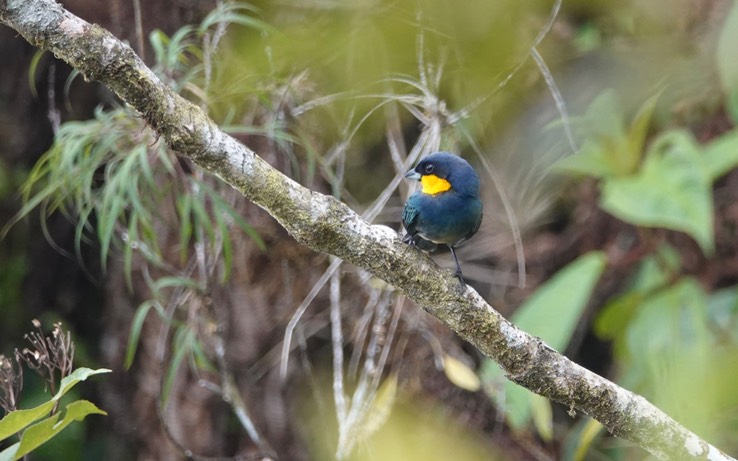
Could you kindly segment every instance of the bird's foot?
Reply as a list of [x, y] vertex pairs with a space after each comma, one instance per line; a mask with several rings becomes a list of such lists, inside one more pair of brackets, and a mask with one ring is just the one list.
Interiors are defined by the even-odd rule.
[[458, 269], [454, 272], [454, 275], [459, 281], [461, 285], [461, 288], [465, 290], [466, 288], [466, 284], [461, 271], [462, 270]]

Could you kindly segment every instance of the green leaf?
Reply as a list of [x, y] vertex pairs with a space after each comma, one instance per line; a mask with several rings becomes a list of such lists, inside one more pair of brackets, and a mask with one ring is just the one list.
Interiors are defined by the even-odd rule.
[[704, 148], [704, 160], [710, 179], [714, 181], [738, 166], [738, 130], [734, 130], [720, 136]]
[[710, 255], [714, 250], [713, 227], [713, 207], [710, 177], [696, 143], [689, 133], [682, 131], [667, 132], [656, 141], [650, 150], [641, 170], [636, 175], [607, 179], [602, 186], [601, 207], [616, 217], [637, 226], [660, 227], [685, 232], [694, 238], [706, 254]]
[[65, 394], [74, 386], [81, 381], [83, 381], [93, 375], [112, 372], [112, 370], [103, 368], [93, 370], [88, 368], [83, 367], [75, 370], [68, 376], [61, 380], [59, 391], [57, 393], [53, 398], [53, 400], [57, 400]]
[[124, 368], [129, 369], [133, 362], [137, 348], [143, 324], [150, 310], [157, 301], [149, 300], [142, 303], [138, 308], [131, 325], [131, 330], [128, 341], [124, 363]]
[[630, 356], [654, 362], [653, 366], [657, 368], [662, 361], [666, 360], [669, 354], [678, 354], [679, 345], [692, 344], [705, 344], [709, 334], [706, 310], [707, 298], [698, 281], [689, 277], [684, 277], [674, 284], [649, 297], [642, 303], [627, 330], [625, 338]]
[[581, 148], [578, 153], [563, 158], [555, 163], [554, 168], [555, 172], [577, 176], [591, 176], [597, 178], [601, 178], [614, 175], [615, 168], [611, 163], [608, 153], [599, 146], [598, 143], [591, 140], [585, 140]]
[[166, 50], [169, 40], [166, 34], [162, 31], [158, 29], [154, 29], [149, 35], [149, 41], [155, 54], [156, 58], [156, 62], [163, 62], [166, 54]]
[[[593, 289], [605, 267], [606, 258], [603, 252], [592, 252], [582, 256], [564, 268], [542, 286], [516, 311], [511, 320], [523, 330], [539, 337], [556, 350], [565, 349], [576, 327]], [[536, 427], [542, 437], [550, 436], [550, 413], [537, 401], [539, 397], [526, 389], [504, 378], [504, 373], [496, 363], [490, 360], [485, 360], [480, 373], [486, 393], [495, 400], [497, 407], [504, 410], [508, 424], [515, 430], [524, 429], [533, 414]]]
[[186, 327], [182, 327], [176, 332], [173, 347], [173, 354], [169, 368], [164, 378], [161, 395], [162, 403], [165, 404], [168, 400], [170, 392], [180, 366], [187, 354], [191, 352], [192, 345], [196, 340], [195, 333]]
[[627, 171], [635, 171], [640, 163], [641, 155], [644, 150], [646, 137], [651, 123], [652, 116], [658, 100], [662, 93], [659, 92], [648, 99], [639, 109], [631, 124], [627, 137], [627, 145], [628, 147], [626, 151], [630, 156], [627, 160], [628, 164], [626, 165]]
[[586, 456], [592, 444], [599, 434], [603, 432], [605, 426], [593, 419], [589, 419], [578, 433], [575, 449], [572, 459], [574, 461], [583, 461], [588, 458]]
[[78, 368], [68, 376], [62, 379], [59, 390], [49, 401], [31, 409], [25, 409], [13, 411], [7, 414], [0, 422], [0, 442], [11, 435], [21, 431], [26, 427], [50, 412], [53, 408], [57, 401], [79, 382], [85, 380], [89, 377], [98, 374], [112, 372], [108, 369], [100, 369], [94, 370], [87, 368]]
[[597, 316], [594, 326], [594, 331], [597, 336], [604, 340], [613, 340], [626, 329], [632, 317], [637, 310], [644, 297], [643, 293], [634, 290], [630, 290], [625, 293], [607, 302], [603, 308]]
[[179, 238], [180, 258], [180, 262], [184, 263], [187, 257], [190, 241], [192, 237], [193, 231], [191, 212], [192, 198], [190, 194], [183, 194], [177, 197], [176, 207], [179, 215], [180, 229]]
[[504, 412], [506, 421], [513, 431], [519, 432], [525, 429], [531, 416], [532, 406], [532, 402], [535, 395], [530, 391], [506, 378], [504, 373], [497, 363], [489, 359], [485, 359], [480, 370], [480, 377], [483, 383], [483, 388], [485, 392], [494, 402], [499, 411]]
[[598, 314], [594, 326], [594, 330], [598, 337], [605, 340], [616, 340], [627, 328], [633, 316], [637, 311], [643, 301], [657, 289], [666, 285], [679, 271], [681, 264], [680, 254], [669, 245], [662, 245], [657, 252], [643, 260], [628, 288], [623, 294], [610, 299]]
[[498, 407], [504, 409], [507, 422], [513, 431], [520, 432], [526, 427], [530, 419], [532, 404], [535, 395], [527, 389], [509, 380], [504, 383], [504, 402], [498, 402]]
[[174, 287], [183, 288], [187, 288], [202, 291], [203, 289], [202, 285], [197, 281], [186, 277], [170, 276], [162, 277], [156, 280], [152, 287], [153, 292], [158, 292], [166, 288]]
[[70, 424], [74, 421], [83, 421], [87, 415], [94, 414], [99, 414], [106, 415], [107, 413], [101, 410], [92, 403], [85, 400], [78, 400], [67, 405], [63, 419], [59, 422], [60, 413], [55, 414], [48, 418], [30, 427], [23, 433], [19, 447], [15, 455], [15, 459], [19, 459], [49, 440], [58, 434]]
[[536, 394], [531, 394], [530, 398], [531, 410], [533, 422], [537, 432], [542, 439], [547, 442], [551, 442], [553, 439], [553, 419], [551, 403], [548, 399]]
[[9, 412], [0, 422], [0, 441], [5, 439], [21, 430], [47, 414], [52, 410], [55, 404], [55, 400], [51, 400], [34, 408], [18, 410]]
[[32, 58], [29, 66], [28, 77], [28, 84], [32, 94], [34, 98], [38, 98], [38, 94], [36, 86], [36, 76], [40, 61], [46, 53], [46, 51], [38, 49], [34, 54]]
[[579, 153], [565, 158], [557, 162], [553, 168], [557, 171], [568, 174], [592, 176], [598, 178], [605, 178], [629, 174], [635, 171], [639, 165], [643, 149], [643, 144], [658, 95], [648, 99], [640, 109], [628, 131], [625, 122], [625, 114], [614, 91], [608, 90], [600, 94], [591, 104], [584, 117], [584, 141]]
[[512, 316], [511, 321], [524, 331], [539, 337], [554, 349], [559, 350], [565, 349], [577, 324], [582, 312], [586, 305], [593, 289], [605, 266], [606, 256], [601, 252], [590, 252], [580, 257], [561, 270], [535, 292]]

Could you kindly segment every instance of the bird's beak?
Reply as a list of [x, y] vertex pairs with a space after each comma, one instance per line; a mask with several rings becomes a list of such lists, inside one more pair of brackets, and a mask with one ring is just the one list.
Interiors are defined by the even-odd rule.
[[405, 178], [416, 180], [420, 180], [421, 178], [421, 174], [414, 170], [410, 170], [405, 174]]

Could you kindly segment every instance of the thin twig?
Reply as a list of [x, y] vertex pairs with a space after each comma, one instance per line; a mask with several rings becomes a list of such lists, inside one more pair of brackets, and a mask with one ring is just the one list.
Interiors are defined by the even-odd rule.
[[144, 36], [142, 20], [142, 13], [141, 9], [140, 0], [132, 0], [133, 4], [135, 30], [136, 36], [137, 52], [141, 59], [145, 61], [145, 53]]

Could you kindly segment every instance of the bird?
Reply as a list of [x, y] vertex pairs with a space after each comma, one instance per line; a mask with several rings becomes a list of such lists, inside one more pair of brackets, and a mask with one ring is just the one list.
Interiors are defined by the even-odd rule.
[[403, 208], [402, 223], [407, 233], [402, 241], [426, 251], [433, 251], [439, 245], [446, 245], [453, 255], [456, 266], [455, 275], [464, 287], [465, 284], [455, 248], [473, 236], [479, 229], [483, 216], [483, 206], [479, 194], [480, 182], [478, 174], [468, 162], [456, 154], [441, 151], [433, 153], [425, 157], [412, 169], [405, 174], [405, 178], [420, 181], [421, 187], [408, 198]]

